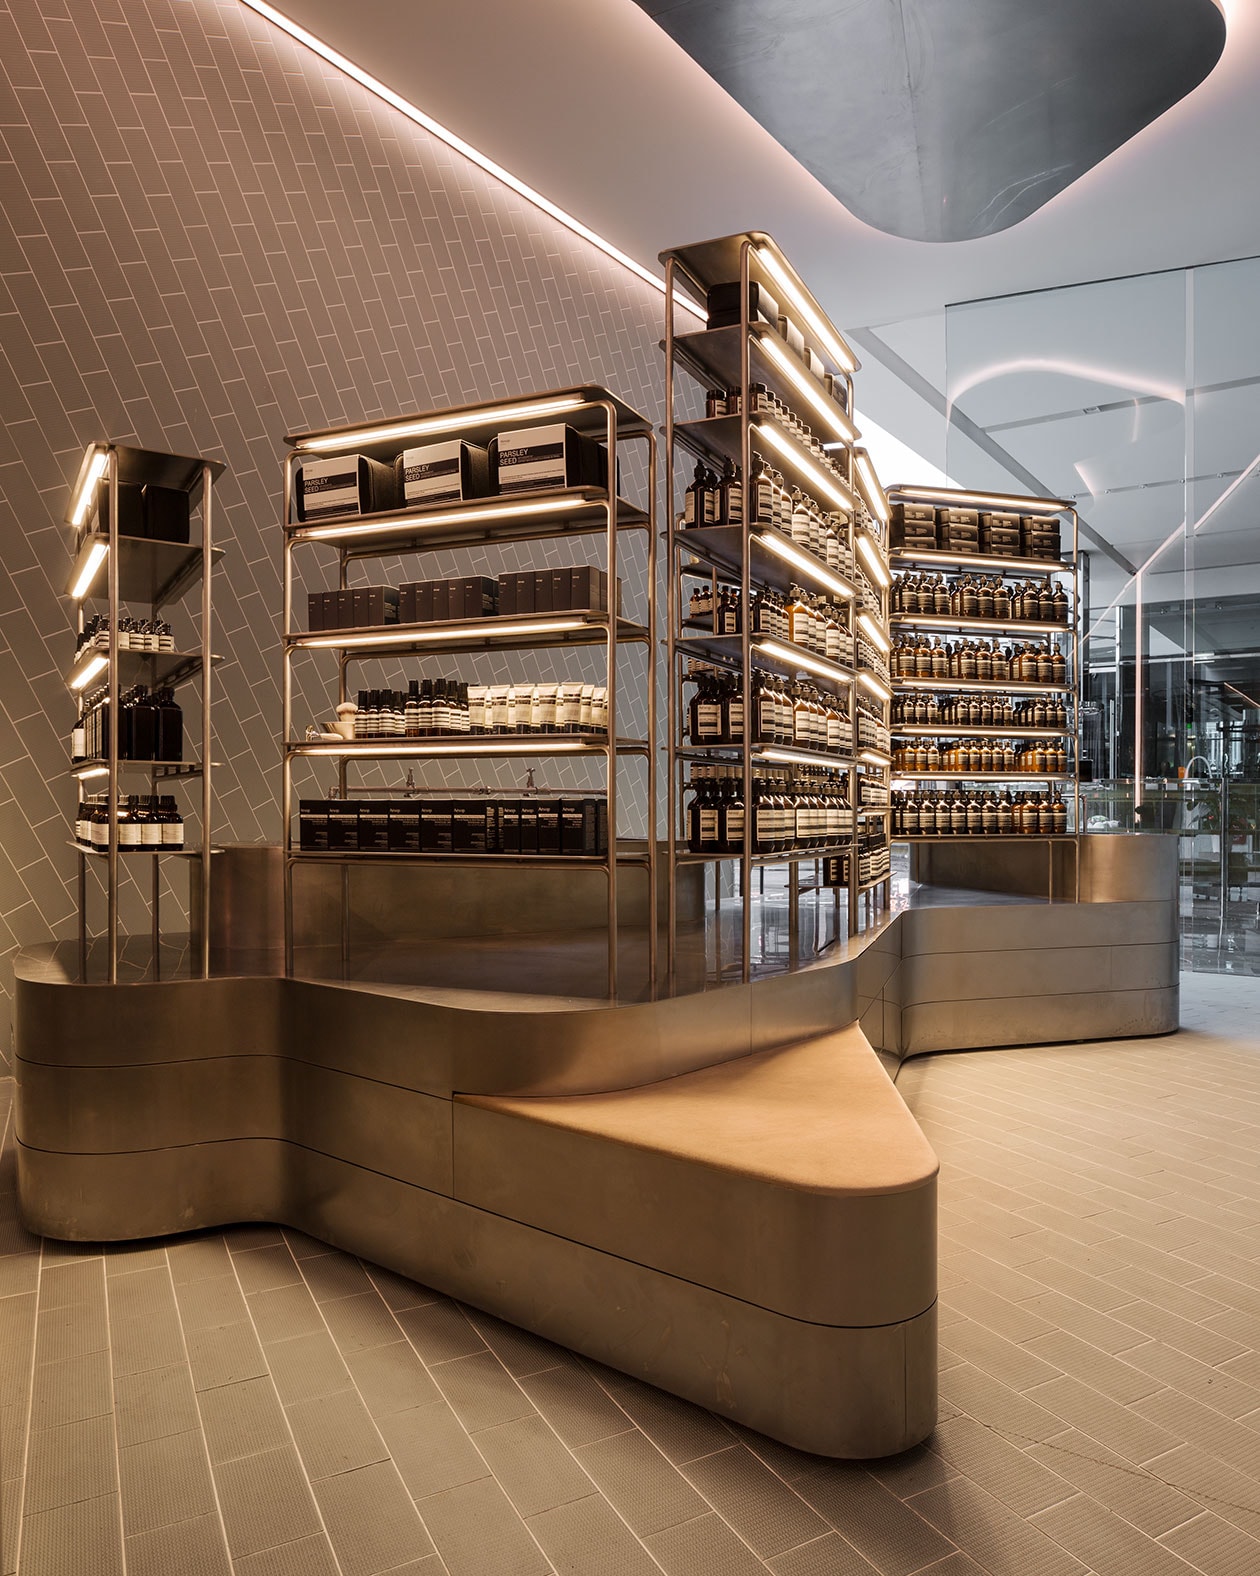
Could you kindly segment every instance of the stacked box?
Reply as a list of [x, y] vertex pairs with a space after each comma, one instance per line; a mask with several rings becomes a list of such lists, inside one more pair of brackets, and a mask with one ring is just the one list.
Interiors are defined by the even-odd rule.
[[1024, 520], [1024, 551], [1027, 557], [1053, 561], [1061, 561], [1061, 528], [1059, 517], [1030, 517]]
[[373, 586], [311, 593], [308, 597], [308, 629], [312, 632], [343, 630], [380, 626], [399, 622], [399, 592], [391, 587]]
[[405, 583], [399, 589], [399, 622], [406, 624], [453, 621], [495, 616], [499, 612], [497, 583], [488, 577], [471, 576]]
[[396, 503], [396, 472], [393, 464], [387, 465], [363, 455], [347, 455], [338, 457], [305, 460], [297, 472], [295, 481], [297, 515], [300, 522], [337, 518], [348, 518], [393, 508]]
[[408, 508], [445, 502], [465, 501], [486, 496], [490, 489], [489, 454], [485, 447], [457, 439], [406, 449], [395, 460], [397, 489], [401, 504]]
[[491, 442], [489, 463], [492, 483], [500, 493], [509, 495], [526, 491], [589, 487], [601, 488], [607, 485], [607, 451], [596, 441], [562, 423], [502, 432]]
[[942, 510], [941, 533], [941, 547], [951, 553], [978, 554], [980, 549], [979, 516], [978, 511], [972, 510], [947, 508]]
[[904, 503], [895, 507], [893, 525], [893, 545], [902, 547], [906, 551], [934, 551], [938, 546], [936, 511], [930, 504]]
[[990, 556], [1019, 558], [1022, 550], [1021, 523], [1019, 515], [1003, 513], [983, 513], [980, 518], [980, 542], [982, 554]]
[[[562, 611], [608, 611], [608, 579], [606, 571], [590, 566], [558, 570], [530, 571], [500, 575], [498, 581], [498, 610], [503, 616]], [[620, 613], [622, 583], [619, 577], [617, 584], [617, 606]]]

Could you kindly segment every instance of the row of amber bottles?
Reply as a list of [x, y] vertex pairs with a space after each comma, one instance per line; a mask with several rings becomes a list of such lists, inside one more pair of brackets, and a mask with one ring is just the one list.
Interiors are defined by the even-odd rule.
[[918, 691], [896, 695], [893, 702], [893, 720], [895, 725], [931, 727], [944, 726], [1067, 729], [1067, 707], [1063, 698], [1038, 696], [1018, 703], [1007, 696], [967, 695], [941, 696], [931, 692]]
[[966, 640], [947, 643], [924, 635], [899, 637], [893, 649], [891, 667], [892, 677], [945, 679], [952, 678], [967, 682], [1015, 682], [1065, 685], [1067, 681], [1067, 659], [1052, 640], [1043, 645], [1019, 644], [1003, 646], [995, 642]]
[[1049, 580], [1028, 580], [1011, 586], [1000, 576], [973, 576], [968, 574], [952, 581], [940, 574], [903, 574], [895, 577], [891, 591], [892, 613], [901, 615], [993, 619], [998, 620], [1069, 624], [1070, 603], [1065, 587]]
[[893, 757], [894, 770], [906, 772], [960, 772], [1006, 774], [1023, 773], [1046, 775], [1064, 774], [1068, 768], [1068, 754], [1063, 744], [1037, 742], [1033, 744], [1016, 740], [964, 739], [944, 744], [928, 739], [896, 747]]
[[[768, 673], [754, 672], [752, 679], [753, 741], [828, 752], [849, 752], [852, 747], [852, 724], [845, 699], [807, 683], [793, 682]], [[688, 707], [688, 741], [694, 746], [711, 746], [744, 743], [744, 705], [740, 675], [697, 666], [690, 675], [698, 687]]]
[[[752, 820], [754, 853], [794, 852], [837, 845], [851, 836], [853, 817], [845, 792], [844, 779], [833, 774], [805, 769], [792, 772], [758, 770], [755, 776]], [[691, 852], [717, 855], [743, 852], [748, 820], [742, 769], [733, 765], [696, 763], [688, 786], [693, 795], [687, 814], [687, 841]]]
[[893, 837], [965, 835], [1065, 835], [1067, 830], [1067, 806], [1057, 789], [1048, 794], [1035, 794], [966, 790], [939, 792], [913, 790], [893, 793]]
[[[853, 661], [853, 638], [846, 625], [846, 614], [842, 604], [794, 586], [786, 597], [769, 589], [751, 591], [752, 634], [789, 641], [805, 650], [846, 666]], [[713, 583], [706, 581], [697, 586], [690, 595], [687, 614], [687, 626], [721, 634], [743, 633], [742, 594], [739, 588], [718, 585], [715, 605]]]

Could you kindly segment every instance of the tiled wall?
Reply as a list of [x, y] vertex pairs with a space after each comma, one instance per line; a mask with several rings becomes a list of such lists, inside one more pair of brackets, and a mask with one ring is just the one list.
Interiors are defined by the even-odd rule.
[[[0, 951], [74, 932], [74, 855], [66, 840], [74, 793], [65, 776], [72, 708], [61, 679], [72, 650], [64, 507], [84, 444], [103, 437], [226, 460], [216, 534], [229, 553], [215, 589], [216, 648], [225, 654], [215, 709], [217, 836], [238, 842], [279, 837], [279, 492], [284, 432], [586, 381], [602, 382], [655, 419], [660, 413], [660, 296], [233, 0], [11, 0], [0, 4], [0, 544]], [[0, 1048], [8, 1048], [9, 968], [3, 967]], [[135, 890], [123, 910], [132, 927], [145, 924]], [[519, 548], [499, 568], [525, 563]]]

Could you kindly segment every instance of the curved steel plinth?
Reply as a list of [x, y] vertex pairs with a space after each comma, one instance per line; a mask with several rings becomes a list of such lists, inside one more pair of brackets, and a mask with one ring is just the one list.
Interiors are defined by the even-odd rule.
[[1111, 851], [1094, 885], [1117, 899], [1066, 905], [991, 901], [901, 912], [835, 962], [744, 986], [654, 1003], [609, 1007], [255, 976], [108, 986], [71, 983], [47, 958], [24, 954], [17, 965], [18, 1181], [23, 1216], [32, 1230], [68, 1240], [128, 1240], [253, 1219], [289, 1223], [807, 1451], [856, 1458], [894, 1453], [926, 1437], [936, 1417], [935, 1158], [880, 1063], [927, 1050], [1155, 1033], [1177, 1026], [1175, 885], [1158, 896], [1159, 859], [1140, 877]]

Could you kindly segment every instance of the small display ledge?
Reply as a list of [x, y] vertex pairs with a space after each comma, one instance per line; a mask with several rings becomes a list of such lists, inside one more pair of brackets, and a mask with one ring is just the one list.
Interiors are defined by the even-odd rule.
[[[784, 669], [825, 679], [846, 686], [854, 681], [855, 671], [779, 636], [755, 634], [749, 637], [753, 655], [775, 669]], [[709, 659], [737, 665], [743, 653], [743, 634], [716, 634], [689, 630], [676, 643], [676, 649], [686, 655], [702, 660]]]
[[949, 769], [920, 771], [903, 770], [893, 766], [892, 773], [894, 788], [899, 782], [970, 781], [1000, 784], [1019, 782], [1036, 782], [1073, 783], [1077, 780], [1072, 774], [1015, 770], [1009, 771], [964, 771]]
[[[203, 774], [200, 762], [179, 762], [147, 760], [120, 759], [117, 763], [119, 772], [142, 772], [155, 774], [159, 780], [167, 781], [185, 778], [198, 778]], [[92, 758], [72, 764], [68, 774], [71, 778], [90, 780], [108, 774], [110, 762], [106, 759]]]
[[[821, 380], [807, 368], [794, 349], [769, 325], [757, 319], [749, 324], [748, 335], [751, 381], [762, 384], [792, 409], [802, 406], [802, 389], [815, 385], [818, 399], [837, 408], [833, 424], [852, 433], [851, 442], [860, 437], [844, 404], [828, 394]], [[725, 327], [676, 335], [672, 344], [679, 361], [693, 378], [707, 387], [742, 388], [741, 343], [745, 333], [739, 323]], [[810, 409], [812, 401], [806, 397], [803, 408]]]
[[[750, 439], [754, 451], [809, 495], [823, 512], [856, 512], [857, 498], [853, 488], [825, 459], [817, 456], [769, 412], [752, 413]], [[675, 440], [703, 460], [730, 460], [742, 467], [743, 439], [743, 417], [722, 415], [675, 423]]]
[[[179, 600], [203, 575], [203, 546], [119, 535], [117, 539], [119, 595], [120, 601], [142, 604], [156, 609]], [[99, 555], [99, 563], [88, 584], [76, 600], [106, 599], [108, 595], [108, 557], [110, 538], [108, 532], [94, 531], [80, 537], [67, 589], [77, 586], [93, 553]], [[223, 549], [211, 548], [212, 564], [223, 557]]]
[[[852, 849], [851, 839], [847, 838], [841, 842], [814, 845], [801, 849], [752, 853], [749, 861], [755, 866], [765, 866], [826, 859], [846, 856]], [[675, 859], [680, 864], [709, 864], [718, 862], [741, 861], [744, 857], [743, 852], [725, 851], [706, 852], [680, 848]]]
[[[550, 612], [411, 624], [394, 624], [328, 631], [287, 634], [285, 642], [292, 649], [331, 650], [362, 658], [428, 651], [470, 652], [499, 649], [532, 649], [553, 646], [604, 644], [608, 639], [611, 623], [606, 613], [588, 610], [565, 610]], [[616, 620], [616, 642], [645, 642], [650, 636], [645, 626], [623, 619]]]
[[1016, 724], [1006, 725], [983, 725], [975, 726], [963, 724], [947, 726], [911, 725], [901, 725], [893, 724], [890, 730], [893, 737], [926, 738], [1026, 738], [1049, 739], [1074, 738], [1075, 734], [1070, 731], [1043, 727], [1027, 727]]
[[[332, 546], [358, 557], [373, 557], [494, 542], [596, 533], [606, 529], [609, 497], [603, 488], [576, 488], [503, 495], [324, 520], [292, 523], [285, 527], [290, 542]], [[614, 501], [619, 529], [642, 528], [650, 523], [647, 512], [621, 498]]]
[[[129, 858], [133, 855], [152, 855], [201, 859], [203, 855], [202, 849], [188, 846], [143, 846], [118, 844], [118, 851], [120, 856]], [[85, 844], [75, 839], [68, 839], [69, 845], [79, 853], [91, 857], [107, 857], [109, 853], [108, 846], [101, 847]], [[212, 855], [221, 852], [217, 847], [210, 850]]]
[[[837, 771], [847, 771], [855, 764], [852, 756], [812, 750], [805, 746], [758, 743], [751, 747], [752, 758], [756, 764], [818, 766]], [[741, 758], [744, 747], [743, 743], [720, 742], [710, 745], [699, 746], [695, 745], [679, 746], [674, 753], [679, 759], [703, 760], [719, 756], [729, 759]]]

